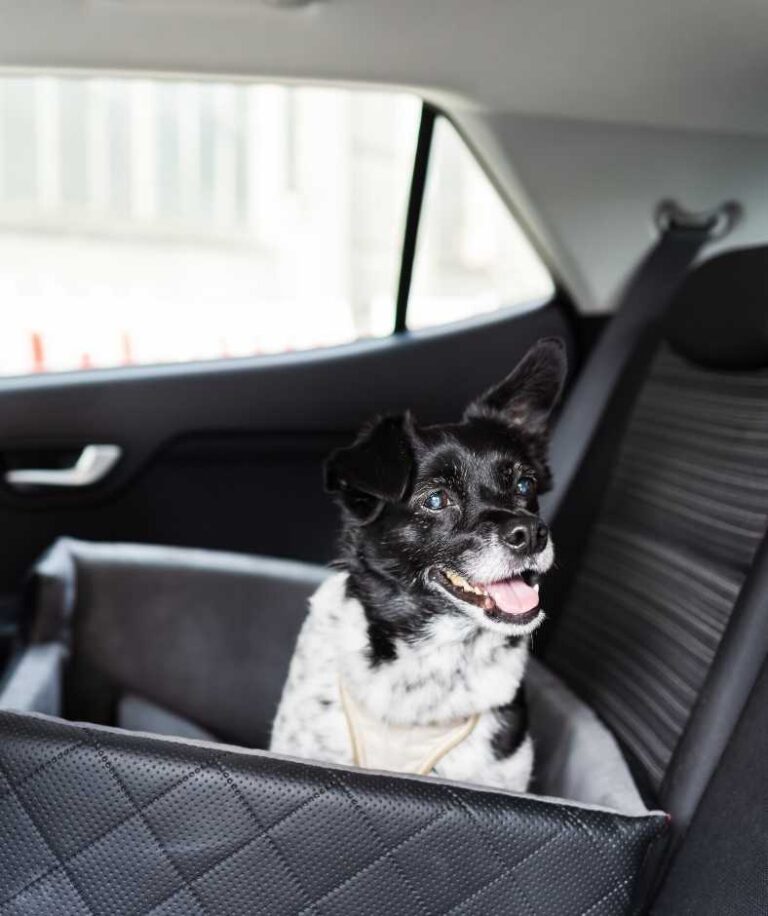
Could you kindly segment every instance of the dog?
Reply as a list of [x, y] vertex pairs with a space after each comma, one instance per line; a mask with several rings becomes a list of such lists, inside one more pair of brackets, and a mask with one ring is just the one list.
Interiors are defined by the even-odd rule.
[[539, 579], [553, 564], [554, 550], [548, 528], [538, 514], [538, 496], [552, 485], [547, 456], [549, 417], [560, 396], [567, 368], [563, 342], [549, 337], [534, 345], [507, 378], [470, 404], [459, 423], [420, 427], [410, 414], [384, 417], [364, 428], [353, 445], [335, 451], [325, 464], [325, 486], [342, 507], [343, 527], [337, 571], [316, 590], [296, 646], [274, 724], [270, 750], [283, 755], [382, 770], [424, 774], [522, 792], [528, 787], [534, 758], [522, 685], [530, 636], [546, 616], [539, 602]]

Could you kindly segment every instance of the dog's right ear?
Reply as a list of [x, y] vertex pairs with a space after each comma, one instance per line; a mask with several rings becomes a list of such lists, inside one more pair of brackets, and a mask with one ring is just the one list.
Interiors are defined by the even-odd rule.
[[567, 371], [566, 353], [563, 341], [558, 338], [545, 338], [540, 340], [529, 349], [509, 376], [471, 404], [464, 413], [465, 419], [476, 417], [488, 417], [500, 419], [512, 426], [524, 428], [533, 433], [545, 433], [550, 415], [561, 394]]
[[412, 433], [413, 426], [411, 416], [407, 415], [384, 417], [363, 429], [352, 446], [339, 449], [330, 455], [325, 465], [325, 485], [328, 492], [333, 494], [359, 524], [368, 524], [378, 516], [387, 502], [398, 502], [404, 497], [408, 489], [413, 468]]

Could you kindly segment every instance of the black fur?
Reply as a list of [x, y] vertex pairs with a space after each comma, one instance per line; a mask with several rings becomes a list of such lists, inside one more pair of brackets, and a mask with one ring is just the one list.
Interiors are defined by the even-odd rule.
[[504, 706], [497, 708], [494, 713], [499, 721], [499, 727], [492, 740], [492, 749], [496, 759], [503, 759], [509, 757], [516, 752], [527, 735], [528, 729], [528, 709], [524, 691], [522, 684], [512, 701]]
[[[480, 556], [490, 537], [508, 538], [514, 526], [539, 524], [537, 494], [546, 491], [551, 483], [547, 457], [549, 415], [560, 394], [567, 365], [561, 341], [546, 338], [530, 350], [509, 377], [470, 405], [459, 423], [420, 428], [410, 415], [384, 418], [366, 427], [352, 446], [336, 451], [326, 463], [326, 486], [342, 506], [344, 521], [339, 566], [349, 572], [348, 591], [359, 599], [368, 617], [371, 664], [385, 664], [396, 656], [396, 639], [417, 640], [433, 615], [463, 613], [442, 594], [428, 583], [428, 569], [444, 565], [461, 573], [473, 556]], [[439, 512], [424, 507], [425, 496], [435, 490], [445, 491], [455, 504]], [[521, 476], [535, 477], [538, 491], [524, 498], [514, 491]], [[528, 558], [510, 550], [510, 576]], [[529, 555], [542, 548], [540, 542], [533, 542]]]

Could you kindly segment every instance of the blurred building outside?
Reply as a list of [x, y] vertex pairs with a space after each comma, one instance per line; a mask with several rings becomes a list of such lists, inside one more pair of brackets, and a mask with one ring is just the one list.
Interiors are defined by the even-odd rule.
[[[415, 96], [382, 92], [227, 83], [41, 76], [0, 79], [0, 375], [256, 355], [326, 346], [391, 333], [403, 230], [420, 108]], [[422, 327], [547, 295], [552, 282], [488, 182], [446, 122], [430, 174], [410, 311], [412, 327]]]

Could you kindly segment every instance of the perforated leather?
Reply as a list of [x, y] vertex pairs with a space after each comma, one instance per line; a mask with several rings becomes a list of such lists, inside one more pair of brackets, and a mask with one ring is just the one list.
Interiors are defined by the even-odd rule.
[[664, 817], [625, 817], [604, 811], [443, 784], [434, 780], [391, 777], [287, 761], [265, 754], [147, 737], [37, 717], [0, 712], [0, 914], [72, 916], [239, 914], [317, 914], [335, 916], [367, 914], [444, 914], [602, 916], [627, 912], [636, 874], [650, 841], [664, 828]]

